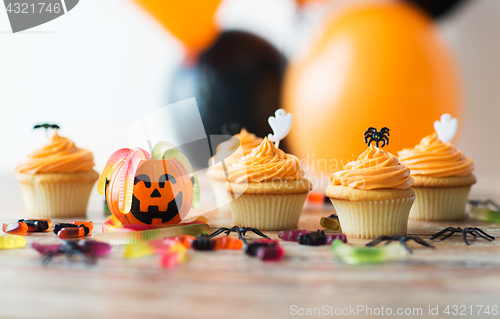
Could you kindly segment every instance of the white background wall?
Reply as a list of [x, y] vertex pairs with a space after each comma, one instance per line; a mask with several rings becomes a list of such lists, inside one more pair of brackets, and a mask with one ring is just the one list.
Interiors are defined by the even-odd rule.
[[[110, 153], [116, 149], [127, 145], [127, 128], [138, 117], [165, 104], [168, 98], [167, 93], [173, 73], [183, 59], [183, 50], [180, 44], [130, 0], [82, 0], [72, 11], [60, 18], [22, 33], [12, 34], [6, 12], [0, 8], [0, 145], [4, 146], [0, 158], [0, 172], [11, 172], [19, 160], [43, 142], [46, 134], [29, 129], [36, 123], [53, 122], [62, 125], [61, 134], [72, 138], [78, 145], [94, 152], [97, 171], [102, 169]], [[478, 192], [500, 194], [500, 152], [497, 129], [500, 125], [500, 18], [500, 0], [471, 0], [442, 22], [443, 36], [456, 53], [463, 77], [466, 112], [458, 147], [476, 161], [479, 184], [475, 187]], [[225, 0], [218, 12], [218, 19], [223, 28], [238, 28], [252, 31], [266, 38], [287, 54], [300, 47], [301, 42], [319, 23], [319, 17], [323, 11], [319, 5], [314, 5], [299, 16], [291, 0]]]

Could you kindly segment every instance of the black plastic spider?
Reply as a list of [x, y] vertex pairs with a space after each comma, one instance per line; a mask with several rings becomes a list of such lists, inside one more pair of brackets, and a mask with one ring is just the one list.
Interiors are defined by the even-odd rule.
[[386, 245], [387, 244], [388, 244], [392, 241], [399, 241], [404, 248], [411, 254], [414, 252], [407, 246], [406, 242], [410, 240], [412, 240], [421, 245], [430, 248], [434, 249], [435, 247], [431, 245], [422, 239], [422, 238], [414, 236], [406, 236], [408, 235], [401, 236], [397, 235], [394, 235], [390, 236], [380, 236], [376, 238], [372, 241], [366, 244], [367, 247], [372, 247], [384, 241], [387, 241]]
[[493, 200], [491, 199], [487, 199], [485, 200], [468, 200], [468, 204], [474, 207], [477, 207], [482, 206], [488, 209], [497, 210], [495, 211], [500, 211], [500, 205]]
[[[462, 233], [463, 238], [465, 243], [470, 246], [470, 244], [467, 239], [467, 234], [471, 234], [474, 238], [479, 237], [489, 241], [495, 240], [495, 237], [492, 236], [488, 234], [479, 228], [475, 227], [466, 227], [462, 229], [461, 227], [453, 228], [455, 227], [448, 227], [431, 236], [431, 240], [435, 239], [441, 236], [444, 236], [440, 239], [442, 240], [447, 239], [455, 233]], [[449, 234], [445, 235], [447, 232], [449, 232]]]
[[33, 129], [45, 128], [46, 130], [50, 128], [55, 129], [60, 129], [60, 127], [56, 124], [51, 124], [46, 123], [42, 124], [38, 124], [33, 127]]
[[371, 127], [367, 129], [367, 130], [364, 134], [364, 140], [368, 145], [369, 146], [373, 140], [374, 141], [375, 141], [377, 147], [379, 147], [379, 143], [381, 142], [383, 143], [381, 147], [385, 147], [384, 146], [389, 144], [389, 140], [388, 136], [390, 136], [389, 130], [387, 127], [383, 127], [380, 131], [377, 131], [377, 129], [373, 127]]
[[226, 235], [228, 235], [232, 232], [237, 232], [238, 234], [238, 238], [244, 242], [246, 245], [247, 241], [242, 237], [246, 235], [246, 232], [251, 231], [256, 234], [264, 238], [269, 239], [271, 239], [269, 237], [264, 234], [259, 230], [255, 228], [234, 226], [234, 227], [230, 228], [226, 228], [224, 227], [220, 228], [211, 234], [210, 233], [210, 238], [212, 238], [222, 233], [226, 233]]

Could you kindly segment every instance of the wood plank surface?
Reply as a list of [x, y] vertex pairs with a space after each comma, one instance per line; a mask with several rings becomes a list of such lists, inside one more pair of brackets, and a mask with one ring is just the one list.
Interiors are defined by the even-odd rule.
[[[335, 309], [371, 307], [373, 313], [361, 311], [355, 316], [350, 311], [350, 317], [386, 317], [373, 314], [375, 308], [390, 308], [394, 313], [399, 308], [420, 308], [423, 312], [406, 316], [393, 313], [393, 317], [425, 318], [454, 317], [443, 313], [447, 305], [473, 306], [473, 316], [468, 307], [465, 318], [496, 318], [500, 316], [481, 314], [477, 316], [478, 305], [500, 306], [500, 239], [490, 243], [484, 240], [472, 240], [470, 246], [466, 246], [460, 236], [456, 235], [445, 241], [436, 241], [434, 250], [410, 244], [415, 253], [401, 261], [379, 265], [361, 266], [350, 266], [333, 257], [329, 246], [312, 247], [302, 246], [295, 243], [282, 242], [287, 255], [282, 262], [266, 263], [244, 255], [241, 251], [189, 252], [187, 262], [174, 269], [161, 269], [157, 255], [126, 261], [122, 256], [124, 247], [114, 247], [110, 256], [99, 260], [97, 265], [89, 267], [81, 263], [68, 262], [65, 258], [57, 258], [48, 267], [41, 267], [39, 254], [29, 246], [32, 242], [53, 243], [59, 242], [53, 233], [27, 235], [28, 246], [22, 249], [0, 251], [0, 318], [278, 318], [301, 317], [335, 317]], [[10, 222], [25, 217], [22, 199], [13, 175], [2, 175], [0, 181], [2, 208], [0, 212], [0, 222]], [[480, 227], [496, 237], [500, 237], [499, 224], [466, 220], [462, 222], [431, 223], [409, 221], [409, 232], [425, 238], [447, 226], [473, 226]], [[298, 228], [312, 230], [320, 228], [319, 219], [334, 212], [332, 206], [304, 208]], [[95, 233], [99, 232], [105, 217], [102, 210], [102, 198], [93, 193], [87, 217], [96, 223]], [[294, 310], [313, 308], [327, 309], [325, 307], [334, 314], [294, 315]], [[233, 226], [231, 219], [211, 219], [210, 227]], [[351, 239], [350, 244], [363, 245], [368, 241]], [[439, 307], [437, 316], [429, 315], [429, 308]], [[277, 238], [277, 232], [266, 232], [271, 238]]]

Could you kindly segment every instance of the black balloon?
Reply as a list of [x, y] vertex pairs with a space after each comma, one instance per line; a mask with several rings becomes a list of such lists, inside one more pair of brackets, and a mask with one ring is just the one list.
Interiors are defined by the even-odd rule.
[[175, 74], [170, 94], [170, 102], [175, 102], [188, 98], [195, 97], [201, 114], [205, 130], [208, 135], [237, 133], [241, 127], [245, 127], [250, 132], [262, 137], [272, 132], [267, 122], [268, 117], [274, 115], [275, 110], [280, 108], [280, 101], [282, 84], [286, 61], [285, 57], [272, 45], [265, 40], [253, 34], [241, 31], [226, 31], [221, 33], [213, 45], [201, 54], [196, 64], [191, 66], [184, 64]]
[[414, 4], [418, 7], [425, 11], [430, 15], [437, 18], [441, 17], [447, 13], [457, 5], [466, 0], [403, 0]]

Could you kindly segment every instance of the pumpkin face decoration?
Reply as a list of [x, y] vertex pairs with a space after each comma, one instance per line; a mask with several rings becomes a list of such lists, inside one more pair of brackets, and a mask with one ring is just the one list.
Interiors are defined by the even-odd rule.
[[[198, 184], [195, 173], [185, 155], [173, 147], [169, 147], [171, 152], [165, 151], [160, 155], [153, 153], [155, 158], [149, 160], [149, 154], [141, 149], [124, 151], [120, 150], [112, 155], [102, 175], [98, 185], [98, 191], [104, 190], [108, 206], [112, 214], [120, 220], [122, 224], [147, 224], [152, 225], [177, 224], [181, 222], [192, 207], [196, 206], [199, 200], [199, 189], [196, 194]], [[159, 159], [157, 157], [172, 157]]]
[[132, 197], [131, 216], [129, 216], [129, 221], [134, 218], [141, 223], [148, 224], [180, 223], [180, 213], [185, 216], [191, 207], [193, 199], [193, 183], [182, 166], [175, 160], [147, 160], [140, 163], [135, 177]]

